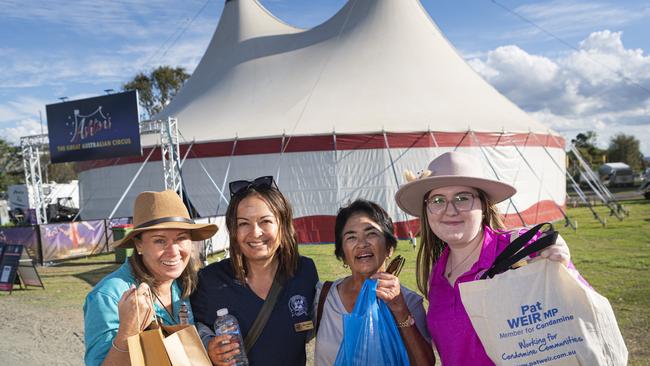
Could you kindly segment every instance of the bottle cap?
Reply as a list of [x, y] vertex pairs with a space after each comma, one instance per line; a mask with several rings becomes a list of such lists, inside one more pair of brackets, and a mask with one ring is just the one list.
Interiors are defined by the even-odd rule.
[[226, 308], [222, 308], [217, 311], [217, 316], [222, 317], [220, 316], [224, 316], [228, 314], [228, 309]]

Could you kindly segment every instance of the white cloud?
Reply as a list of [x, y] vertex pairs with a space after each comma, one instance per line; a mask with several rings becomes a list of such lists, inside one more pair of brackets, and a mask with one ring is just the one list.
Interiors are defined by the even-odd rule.
[[581, 44], [577, 50], [564, 55], [552, 58], [530, 54], [516, 46], [503, 46], [488, 52], [485, 57], [468, 60], [470, 65], [501, 92], [539, 120], [557, 131], [574, 135], [566, 137], [572, 138], [579, 132], [594, 130], [599, 133], [601, 146], [606, 146], [611, 136], [620, 132], [634, 134], [641, 141], [642, 149], [646, 154], [650, 153], [650, 58], [641, 49], [626, 49], [621, 39], [621, 32], [604, 31], [591, 33]]
[[32, 119], [25, 119], [18, 121], [13, 127], [0, 128], [0, 137], [11, 143], [15, 144], [19, 144], [21, 136], [25, 136], [34, 135], [43, 133], [47, 133], [47, 127], [44, 123], [42, 127], [38, 120]]
[[4, 123], [27, 118], [38, 118], [39, 111], [44, 112], [45, 101], [37, 98], [29, 97], [20, 97], [16, 99], [9, 101], [4, 104], [0, 104], [0, 126]]

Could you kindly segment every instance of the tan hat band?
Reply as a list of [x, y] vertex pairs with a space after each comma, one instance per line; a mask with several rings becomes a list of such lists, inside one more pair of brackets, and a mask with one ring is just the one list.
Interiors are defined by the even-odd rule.
[[139, 229], [148, 227], [167, 222], [181, 222], [183, 223], [194, 224], [194, 221], [190, 219], [182, 217], [165, 217], [153, 220], [141, 224], [135, 227], [134, 229]]

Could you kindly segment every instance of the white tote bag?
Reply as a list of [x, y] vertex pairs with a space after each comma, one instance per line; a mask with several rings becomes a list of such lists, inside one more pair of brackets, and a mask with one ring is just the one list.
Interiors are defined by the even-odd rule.
[[538, 259], [518, 269], [505, 272], [490, 279], [473, 281], [460, 284], [461, 299], [475, 329], [489, 357], [498, 365], [579, 365], [583, 366], [614, 365], [627, 365], [628, 353], [609, 301], [579, 280], [575, 271], [571, 271], [562, 264], [544, 259]]

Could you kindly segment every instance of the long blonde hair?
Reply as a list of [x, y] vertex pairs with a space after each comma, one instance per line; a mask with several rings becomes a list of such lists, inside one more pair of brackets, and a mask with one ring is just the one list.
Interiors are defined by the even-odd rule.
[[[429, 282], [432, 268], [439, 258], [447, 244], [432, 232], [428, 222], [427, 204], [425, 202], [422, 207], [420, 219], [421, 231], [421, 244], [418, 250], [416, 262], [416, 278], [418, 289], [428, 298]], [[495, 230], [502, 230], [506, 228], [501, 215], [495, 204], [491, 203], [484, 192], [477, 189], [479, 198], [482, 204], [483, 216], [481, 224], [481, 231], [485, 225]], [[428, 193], [422, 199], [426, 200]]]

